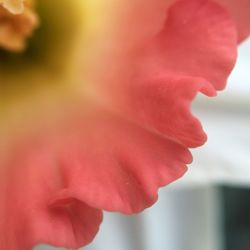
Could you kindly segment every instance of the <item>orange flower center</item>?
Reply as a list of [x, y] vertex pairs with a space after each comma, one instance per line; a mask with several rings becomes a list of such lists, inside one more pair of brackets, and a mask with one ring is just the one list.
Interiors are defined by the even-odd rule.
[[39, 18], [37, 14], [34, 9], [34, 0], [25, 0], [23, 3], [23, 0], [0, 0], [0, 48], [13, 52], [20, 52], [24, 51], [27, 47], [27, 41], [39, 24]]

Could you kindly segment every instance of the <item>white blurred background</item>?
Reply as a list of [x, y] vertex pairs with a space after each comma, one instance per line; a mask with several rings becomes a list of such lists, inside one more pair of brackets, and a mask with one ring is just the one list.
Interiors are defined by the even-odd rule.
[[[230, 216], [235, 216], [234, 221], [238, 222], [237, 215], [233, 214], [227, 204], [239, 204], [237, 197], [241, 198], [241, 187], [246, 191], [242, 196], [242, 200], [250, 196], [248, 189], [250, 185], [250, 39], [239, 48], [239, 57], [236, 67], [231, 76], [227, 89], [215, 98], [209, 99], [205, 97], [199, 96], [193, 106], [194, 113], [199, 116], [209, 137], [207, 144], [201, 148], [193, 150], [194, 162], [190, 167], [188, 173], [180, 180], [160, 191], [159, 200], [156, 205], [139, 215], [127, 217], [122, 215], [105, 213], [105, 217], [99, 233], [93, 243], [83, 249], [88, 250], [250, 250], [250, 226], [244, 225], [244, 230], [238, 229], [236, 223], [232, 230], [225, 221], [232, 221]], [[237, 193], [235, 200], [224, 202], [231, 196], [225, 195], [236, 189]], [[35, 250], [47, 250], [56, 248], [41, 246]], [[235, 238], [234, 244], [227, 241]], [[243, 215], [250, 217], [250, 208], [249, 214]], [[222, 191], [230, 189], [227, 193]], [[237, 209], [241, 212], [241, 206]]]

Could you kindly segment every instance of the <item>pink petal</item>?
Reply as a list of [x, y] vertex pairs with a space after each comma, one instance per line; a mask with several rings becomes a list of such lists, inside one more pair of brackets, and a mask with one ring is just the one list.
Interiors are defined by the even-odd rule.
[[124, 105], [124, 112], [134, 118], [134, 119], [138, 124], [142, 124], [146, 127], [151, 129], [157, 133], [159, 133], [188, 147], [196, 147], [204, 144], [207, 138], [198, 119], [193, 116], [190, 110], [191, 108], [191, 103], [199, 91], [209, 96], [213, 96], [216, 94], [214, 88], [202, 78], [182, 77], [178, 77], [175, 75], [166, 74], [160, 75], [158, 76], [131, 87], [129, 97], [123, 102], [131, 104], [128, 106]]
[[66, 187], [58, 195], [57, 199], [66, 199], [73, 196], [91, 206], [100, 209], [130, 213], [138, 212], [153, 204], [157, 198], [157, 191], [159, 187], [167, 184], [182, 176], [186, 170], [186, 164], [190, 163], [192, 158], [188, 149], [173, 141], [146, 130], [137, 125], [96, 106], [89, 107], [85, 104], [85, 114], [81, 111], [82, 115], [76, 120], [72, 119], [74, 126], [70, 125], [66, 128], [67, 132], [62, 132], [64, 138], [60, 144], [63, 151], [61, 154], [63, 165], [62, 170]]
[[221, 4], [227, 9], [234, 19], [236, 23], [238, 31], [238, 41], [240, 42], [242, 41], [250, 35], [250, 1], [248, 0], [214, 0], [217, 2]]
[[156, 201], [158, 188], [169, 183], [182, 176], [186, 170], [186, 164], [190, 163], [192, 158], [188, 149], [169, 139], [161, 137], [108, 112], [93, 104], [81, 103], [83, 105], [72, 109], [72, 119], [55, 127], [57, 131], [51, 130], [43, 131], [38, 135], [31, 136], [19, 141], [14, 150], [8, 149], [9, 154], [2, 159], [1, 168], [5, 172], [1, 174], [0, 199], [0, 214], [2, 219], [0, 226], [1, 239], [0, 244], [4, 249], [13, 250], [27, 250], [36, 244], [43, 243], [70, 248], [77, 248], [86, 244], [92, 240], [97, 231], [102, 218], [100, 210], [119, 211], [126, 213], [132, 213], [140, 211]]
[[145, 57], [143, 60], [147, 60], [143, 73], [147, 72], [154, 73], [165, 71], [166, 73], [175, 74], [181, 76], [197, 77], [202, 78], [206, 81], [210, 82], [217, 89], [223, 89], [226, 83], [228, 76], [232, 70], [236, 59], [236, 36], [234, 24], [225, 10], [213, 2], [205, 0], [183, 0], [178, 2], [169, 9], [168, 16], [165, 26], [161, 33], [153, 40], [147, 49]]
[[0, 243], [1, 249], [16, 250], [30, 250], [35, 244], [46, 243], [55, 246], [75, 249], [92, 241], [97, 232], [102, 219], [102, 214], [100, 210], [90, 207], [85, 203], [72, 196], [67, 199], [55, 199], [55, 194], [65, 187], [60, 174], [58, 156], [55, 151], [48, 144], [44, 145], [42, 141], [34, 143], [24, 141], [28, 147], [21, 143], [15, 151], [9, 154], [9, 160], [5, 162], [1, 162], [1, 169], [5, 172], [1, 172], [0, 193], [0, 214], [1, 218], [0, 229]]
[[131, 108], [130, 112], [137, 121], [150, 127], [163, 134], [180, 142], [189, 147], [201, 146], [205, 142], [206, 137], [198, 120], [191, 115], [190, 110], [191, 102], [199, 91], [209, 96], [215, 95], [213, 88], [220, 89], [224, 87], [228, 76], [234, 65], [236, 58], [236, 45], [234, 25], [228, 16], [222, 8], [210, 2], [201, 0], [202, 1], [181, 1], [172, 6], [169, 10], [167, 21], [163, 30], [147, 47], [145, 53], [142, 57], [140, 63], [139, 79], [135, 79], [133, 84], [128, 91], [128, 103], [131, 105], [123, 105]]

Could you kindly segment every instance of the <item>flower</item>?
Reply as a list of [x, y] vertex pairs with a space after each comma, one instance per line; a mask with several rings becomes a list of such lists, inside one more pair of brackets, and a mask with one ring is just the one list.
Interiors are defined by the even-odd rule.
[[[235, 63], [237, 40], [242, 41], [249, 33], [249, 1], [243, 0], [182, 0], [178, 1], [170, 0], [108, 0], [77, 0], [65, 1], [37, 0], [31, 6], [29, 1], [2, 0], [0, 16], [0, 108], [1, 121], [0, 200], [0, 248], [7, 250], [30, 250], [35, 244], [43, 243], [69, 248], [77, 248], [92, 242], [102, 220], [102, 210], [122, 212], [128, 214], [139, 212], [156, 202], [158, 188], [175, 180], [183, 175], [192, 159], [188, 148], [200, 146], [206, 141], [206, 136], [199, 121], [190, 112], [191, 102], [199, 92], [209, 96], [216, 96], [216, 90], [224, 89], [227, 78]], [[18, 26], [20, 20], [26, 20], [23, 27]], [[6, 30], [14, 36], [6, 35]]]

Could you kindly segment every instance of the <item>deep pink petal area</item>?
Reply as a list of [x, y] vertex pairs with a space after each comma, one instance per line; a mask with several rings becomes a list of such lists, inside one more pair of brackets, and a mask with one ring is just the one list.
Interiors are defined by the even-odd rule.
[[240, 42], [242, 41], [250, 35], [250, 1], [248, 0], [214, 0], [217, 2], [221, 4], [227, 9], [234, 19], [236, 23], [238, 31], [238, 41]]
[[179, 144], [166, 138], [161, 137], [134, 124], [98, 108], [95, 108], [90, 111], [86, 111], [85, 115], [80, 117], [75, 123], [75, 127], [70, 126], [67, 130], [72, 132], [68, 138], [64, 138], [62, 157], [64, 178], [66, 188], [58, 193], [58, 199], [66, 199], [73, 196], [93, 207], [110, 211], [118, 211], [126, 213], [131, 213], [138, 212], [153, 204], [156, 201], [158, 188], [167, 184], [182, 176], [186, 170], [186, 164], [190, 163], [192, 158], [188, 150]]
[[15, 154], [9, 155], [12, 159], [8, 162], [4, 162], [9, 166], [3, 166], [3, 161], [0, 168], [6, 172], [1, 174], [0, 195], [0, 214], [1, 218], [0, 229], [0, 249], [13, 250], [30, 250], [36, 244], [44, 243], [59, 247], [65, 247], [71, 249], [76, 249], [92, 241], [97, 232], [102, 219], [102, 212], [98, 209], [89, 207], [86, 203], [78, 200], [72, 196], [67, 199], [56, 199], [55, 194], [64, 187], [60, 174], [58, 156], [55, 151], [51, 149], [49, 144], [38, 145], [38, 141], [35, 143], [30, 143], [26, 148], [23, 143], [15, 152]]

